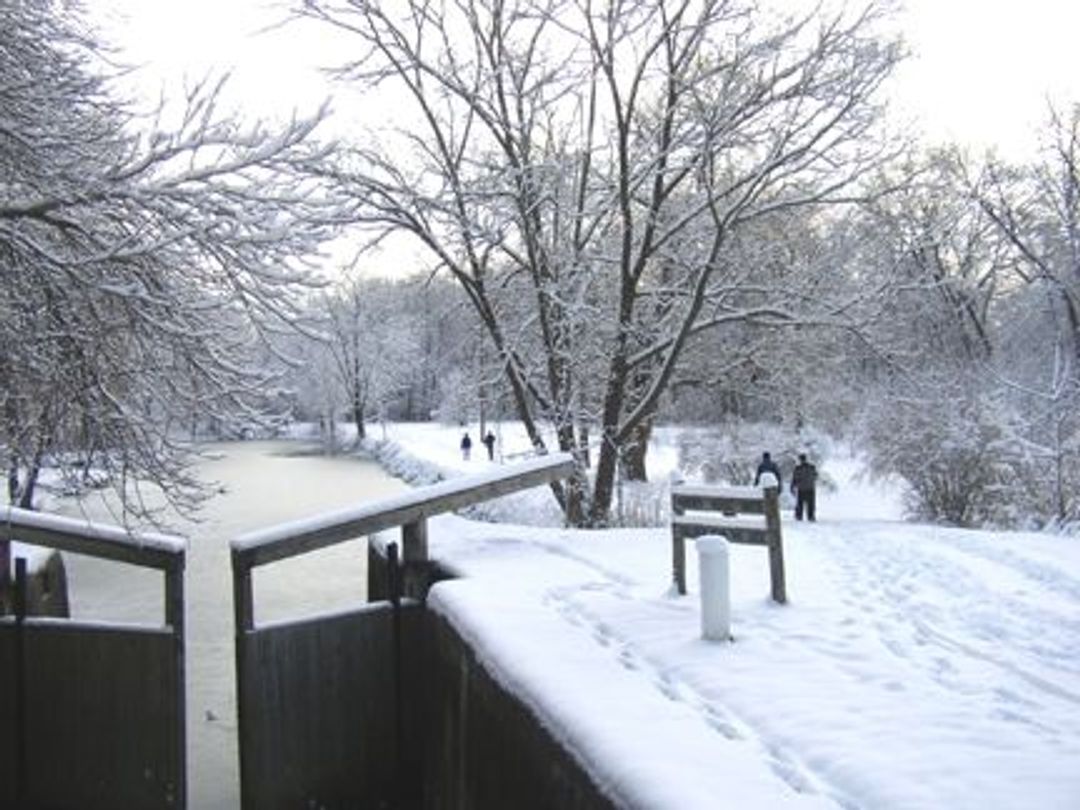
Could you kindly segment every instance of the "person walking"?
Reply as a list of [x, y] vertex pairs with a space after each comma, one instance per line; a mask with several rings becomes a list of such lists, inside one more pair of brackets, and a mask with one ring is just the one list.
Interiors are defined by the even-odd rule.
[[494, 461], [494, 449], [496, 441], [495, 435], [489, 430], [482, 440], [486, 447], [489, 461]]
[[780, 469], [772, 459], [770, 453], [767, 451], [762, 453], [762, 460], [758, 466], [754, 481], [755, 486], [760, 485], [763, 474], [770, 473], [775, 477], [778, 491], [782, 488], [781, 483], [782, 479]]
[[796, 495], [796, 502], [794, 515], [796, 520], [802, 520], [805, 511], [807, 519], [812, 522], [816, 520], [815, 511], [817, 470], [815, 465], [807, 460], [806, 454], [799, 454], [798, 463], [794, 469], [792, 478], [791, 491]]
[[472, 441], [468, 431], [463, 436], [461, 440], [460, 446], [463, 458], [467, 462], [470, 458]]

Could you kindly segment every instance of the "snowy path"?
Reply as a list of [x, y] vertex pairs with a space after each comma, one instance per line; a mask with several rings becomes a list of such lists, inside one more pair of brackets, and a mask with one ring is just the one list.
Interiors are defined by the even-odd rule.
[[[467, 578], [438, 586], [432, 604], [460, 622], [505, 685], [524, 697], [620, 800], [635, 808], [693, 810], [725, 806], [1010, 810], [1019, 807], [1080, 809], [1080, 542], [1075, 538], [1026, 533], [950, 530], [901, 522], [901, 488], [895, 483], [860, 480], [858, 460], [835, 454], [824, 465], [836, 488], [819, 494], [819, 524], [798, 524], [784, 516], [789, 605], [771, 604], [764, 550], [739, 546], [732, 549], [733, 644], [701, 641], [694, 553], [688, 553], [690, 597], [673, 597], [670, 591], [670, 539], [666, 530], [576, 532], [446, 521], [433, 530], [433, 554], [458, 566]], [[457, 431], [433, 425], [393, 425], [390, 436], [419, 471], [451, 475], [470, 467], [456, 456]], [[679, 427], [650, 450], [650, 476], [660, 480], [672, 470]], [[507, 425], [501, 434], [509, 449], [528, 446]], [[516, 503], [509, 517], [532, 512], [527, 503]]]
[[[516, 528], [510, 541], [505, 527], [452, 527], [454, 550], [446, 552], [483, 587], [513, 577], [505, 563], [531, 572], [535, 596], [516, 595], [515, 606], [530, 600], [598, 652], [598, 667], [614, 666], [714, 735], [719, 751], [749, 751], [793, 797], [817, 805], [850, 808], [1080, 807], [1080, 591], [1075, 569], [1050, 562], [1054, 539], [947, 530], [899, 523], [845, 520], [785, 526], [791, 603], [783, 608], [768, 601], [767, 565], [761, 549], [732, 547], [734, 643], [714, 644], [699, 641], [697, 597], [672, 597], [666, 586], [668, 546], [666, 532], [611, 532], [586, 540], [570, 533]], [[661, 744], [673, 760], [690, 756], [678, 740]], [[500, 623], [485, 615], [482, 599], [470, 610], [471, 621]], [[546, 692], [545, 678], [518, 673], [532, 688]], [[613, 735], [642, 734], [613, 722]], [[685, 797], [669, 806], [694, 807]]]
[[1041, 696], [1080, 705], [1080, 683], [1076, 680], [1080, 651], [1080, 616], [1075, 609], [1080, 599], [1080, 583], [1072, 577], [985, 543], [974, 543], [962, 533], [928, 529], [923, 537], [908, 531], [899, 543], [893, 530], [859, 526], [847, 530], [859, 533], [858, 545], [826, 532], [812, 534], [809, 540], [827, 552], [842, 570], [842, 579], [852, 583], [849, 597], [864, 605], [874, 603], [864, 615], [881, 641], [897, 658], [934, 679], [942, 687], [964, 693], [977, 693], [990, 682], [998, 683], [996, 711], [1009, 712], [1021, 691], [1028, 701]]
[[[497, 678], [527, 702], [608, 791], [626, 806], [651, 810], [713, 810], [719, 804], [730, 807], [867, 810], [1043, 808], [1077, 810], [1080, 799], [1080, 541], [1047, 535], [948, 530], [899, 522], [895, 493], [857, 484], [838, 461], [832, 468], [842, 489], [821, 499], [821, 523], [784, 523], [789, 605], [771, 603], [764, 549], [732, 547], [733, 643], [701, 641], [694, 553], [688, 555], [691, 595], [677, 598], [670, 590], [670, 535], [664, 529], [585, 532], [480, 523], [447, 516], [431, 521], [431, 554], [458, 568], [465, 577], [437, 584], [429, 604], [457, 623]], [[212, 519], [197, 531], [187, 581], [204, 592], [191, 600], [188, 637], [191, 647], [192, 807], [235, 807], [235, 746], [231, 727], [231, 612], [228, 599], [226, 540], [254, 521], [272, 522], [283, 509], [310, 515], [326, 497], [354, 498], [355, 481], [346, 469], [335, 496], [315, 481], [296, 503], [296, 458], [277, 470], [261, 458], [225, 500], [230, 514]], [[312, 570], [272, 571], [257, 584], [263, 619], [279, 615], [279, 599], [292, 615], [320, 595], [303, 586], [325, 562], [312, 561]], [[142, 610], [142, 582], [115, 591], [110, 574], [96, 582], [103, 605], [123, 613]], [[411, 446], [440, 458], [446, 470], [456, 461], [456, 430], [443, 437], [425, 425]], [[331, 563], [341, 593], [353, 599], [360, 574]], [[152, 582], [147, 603], [160, 610], [159, 582]]]

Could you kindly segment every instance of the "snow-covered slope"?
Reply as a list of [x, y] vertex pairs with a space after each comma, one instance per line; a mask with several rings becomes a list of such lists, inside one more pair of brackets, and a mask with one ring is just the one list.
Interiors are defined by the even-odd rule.
[[[858, 484], [850, 461], [833, 460], [829, 467], [838, 489], [822, 496], [817, 524], [784, 522], [789, 604], [779, 607], [768, 600], [768, 570], [762, 548], [731, 548], [733, 643], [701, 641], [697, 596], [670, 593], [670, 538], [663, 529], [584, 532], [440, 519], [432, 527], [432, 553], [456, 566], [465, 577], [438, 585], [430, 602], [473, 639], [495, 674], [531, 704], [613, 795], [630, 806], [647, 808], [786, 807], [904, 808], [1080, 808], [1080, 542], [1050, 535], [949, 530], [898, 521], [896, 493]], [[422, 468], [426, 453], [448, 475], [467, 462], [454, 462], [455, 432], [400, 427], [400, 448]]]

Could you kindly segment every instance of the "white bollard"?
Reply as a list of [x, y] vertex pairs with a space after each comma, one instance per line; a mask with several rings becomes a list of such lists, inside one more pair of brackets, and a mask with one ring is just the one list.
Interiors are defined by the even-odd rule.
[[699, 557], [699, 566], [702, 637], [707, 640], [730, 640], [729, 548], [729, 542], [722, 536], [707, 535], [697, 539], [696, 544]]

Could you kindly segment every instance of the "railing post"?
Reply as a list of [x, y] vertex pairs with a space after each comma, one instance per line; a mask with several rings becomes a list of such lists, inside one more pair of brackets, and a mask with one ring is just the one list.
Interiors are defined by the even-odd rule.
[[781, 604], [786, 603], [786, 590], [779, 506], [779, 491], [777, 487], [768, 487], [763, 490], [764, 496], [765, 514], [770, 571], [771, 587], [771, 594], [774, 601]]
[[11, 566], [11, 542], [9, 538], [4, 537], [0, 539], [0, 614], [4, 613], [9, 604], [8, 599], [11, 586], [10, 576]]
[[413, 522], [402, 525], [402, 541], [401, 570], [399, 576], [399, 588], [403, 594], [423, 599], [426, 594], [427, 584], [428, 541], [427, 524], [425, 517]]
[[403, 546], [402, 559], [405, 564], [412, 562], [424, 562], [428, 560], [428, 543], [427, 520], [422, 518], [416, 521], [402, 526], [402, 536]]
[[247, 725], [244, 719], [246, 697], [245, 693], [247, 678], [245, 662], [247, 654], [246, 633], [254, 629], [253, 600], [251, 568], [245, 555], [233, 548], [231, 555], [233, 575], [234, 620], [236, 684], [236, 704], [238, 739], [239, 771], [241, 808], [250, 808], [249, 798], [251, 791], [245, 783], [250, 769], [245, 762], [245, 754], [248, 747], [245, 743], [245, 732]]
[[403, 585], [402, 578], [402, 568], [399, 560], [397, 544], [391, 543], [387, 548], [388, 583], [389, 597], [392, 607], [392, 653], [394, 704], [394, 731], [395, 737], [393, 750], [394, 762], [394, 782], [393, 793], [395, 801], [399, 801], [404, 779], [403, 761], [404, 735], [404, 717], [402, 683], [403, 673], [401, 602]]
[[28, 766], [26, 746], [27, 741], [26, 690], [26, 673], [25, 620], [27, 612], [27, 560], [23, 557], [15, 557], [14, 612], [16, 627], [15, 652], [14, 656], [16, 713], [15, 724], [15, 786], [16, 806], [20, 808], [27, 806], [28, 788]]
[[[685, 566], [685, 539], [673, 520], [672, 530], [673, 544], [673, 579], [679, 595], [686, 595]], [[677, 495], [672, 493], [672, 514], [676, 516], [684, 513], [683, 509]]]
[[184, 557], [179, 557], [171, 562], [164, 572], [165, 584], [165, 622], [171, 629], [173, 635], [175, 676], [177, 685], [174, 706], [178, 733], [177, 746], [178, 765], [177, 807], [187, 807], [186, 701], [185, 620]]
[[238, 637], [245, 631], [253, 629], [254, 625], [253, 608], [253, 596], [251, 576], [251, 570], [246, 559], [234, 549], [232, 553], [235, 631]]

